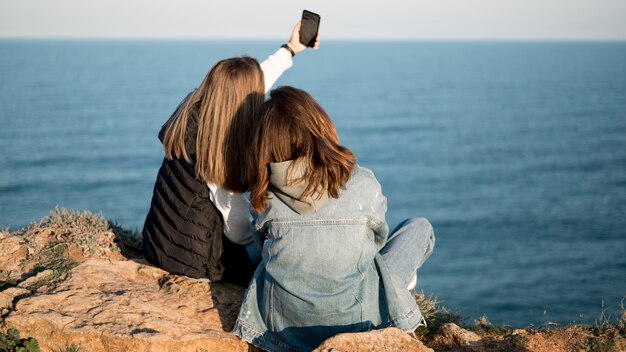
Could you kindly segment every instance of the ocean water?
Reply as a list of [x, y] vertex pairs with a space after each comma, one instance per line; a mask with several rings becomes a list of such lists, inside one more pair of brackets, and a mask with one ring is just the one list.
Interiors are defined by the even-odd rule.
[[[392, 227], [406, 217], [425, 216], [432, 222], [438, 239], [433, 255], [419, 272], [418, 287], [472, 319], [485, 315], [494, 323], [522, 326], [572, 322], [593, 323], [603, 312], [618, 317], [620, 300], [626, 295], [626, 43], [585, 43], [323, 42], [320, 51], [302, 53], [278, 84], [297, 86], [310, 92], [334, 119], [342, 142], [356, 153], [360, 164], [374, 170], [389, 201], [388, 221]], [[56, 206], [99, 212], [128, 228], [140, 230], [149, 205], [154, 180], [163, 155], [156, 133], [180, 100], [199, 83], [213, 64], [221, 58], [244, 54], [263, 59], [281, 44], [277, 42], [127, 41], [44, 41], [2, 40], [0, 44], [0, 227], [16, 229], [39, 219]]]

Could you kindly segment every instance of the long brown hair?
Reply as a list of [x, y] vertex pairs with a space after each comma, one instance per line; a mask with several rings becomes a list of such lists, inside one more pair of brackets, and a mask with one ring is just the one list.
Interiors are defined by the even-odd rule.
[[[254, 58], [241, 57], [221, 60], [212, 68], [196, 91], [191, 95], [166, 129], [163, 141], [165, 155], [168, 159], [181, 158], [191, 163], [191, 159], [185, 147], [185, 139], [195, 137], [195, 163], [194, 168], [196, 176], [204, 182], [210, 182], [230, 190], [242, 192], [246, 189], [246, 154], [251, 138], [254, 125], [252, 121], [254, 114], [264, 99], [264, 78], [259, 64]], [[189, 120], [193, 113], [196, 117], [198, 125], [196, 136], [186, 136]]]
[[269, 185], [269, 163], [300, 159], [306, 167], [305, 175], [293, 182], [305, 182], [306, 187], [301, 197], [305, 197], [317, 192], [323, 191], [333, 198], [339, 198], [339, 188], [344, 186], [349, 179], [356, 160], [354, 154], [347, 148], [340, 145], [335, 128], [330, 118], [318, 103], [305, 91], [291, 87], [281, 87], [271, 91], [271, 98], [263, 104], [259, 110], [258, 125], [253, 139], [250, 163], [251, 175], [250, 203], [258, 213], [264, 211], [268, 197], [267, 192]]

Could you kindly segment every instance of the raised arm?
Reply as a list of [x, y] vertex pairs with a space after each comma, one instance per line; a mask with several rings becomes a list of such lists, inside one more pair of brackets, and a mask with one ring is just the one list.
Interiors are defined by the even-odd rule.
[[[292, 57], [307, 49], [307, 47], [299, 42], [300, 21], [293, 28], [289, 42], [285, 44], [288, 48], [282, 47], [279, 49], [260, 64], [262, 70], [264, 74], [265, 86], [265, 92], [267, 93], [272, 87], [283, 73], [293, 65]], [[314, 48], [312, 49], [317, 50], [319, 47], [319, 35], [317, 36]]]

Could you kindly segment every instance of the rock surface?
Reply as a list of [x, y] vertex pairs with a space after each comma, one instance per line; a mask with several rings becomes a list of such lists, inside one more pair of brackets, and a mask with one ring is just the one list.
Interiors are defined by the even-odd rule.
[[7, 309], [12, 308], [14, 300], [17, 298], [30, 294], [29, 290], [19, 287], [12, 287], [0, 292], [0, 309]]
[[448, 323], [443, 325], [440, 329], [443, 334], [447, 337], [452, 339], [459, 345], [470, 350], [476, 350], [480, 349], [481, 337], [475, 333], [464, 329], [460, 327], [454, 323]]
[[226, 331], [231, 330], [243, 292], [243, 288], [227, 284], [209, 284], [171, 275], [159, 269], [133, 261], [121, 261], [102, 259], [89, 259], [68, 272], [67, 277], [54, 287], [19, 300], [14, 310], [5, 321], [7, 325], [18, 328], [23, 334], [37, 338], [43, 348], [53, 349], [68, 345], [80, 345], [85, 351], [194, 351], [202, 349], [220, 351], [248, 351], [248, 345]]
[[13, 236], [5, 232], [0, 232], [0, 269], [3, 269], [0, 273], [0, 280], [5, 280], [12, 279], [19, 277], [17, 269], [18, 269], [23, 260], [27, 259], [28, 253], [28, 248], [25, 244], [25, 239], [18, 236]]
[[337, 335], [323, 342], [314, 352], [380, 352], [395, 351], [418, 352], [435, 352], [427, 347], [420, 341], [411, 337], [406, 333], [396, 328], [388, 328], [386, 329], [364, 333], [349, 333]]

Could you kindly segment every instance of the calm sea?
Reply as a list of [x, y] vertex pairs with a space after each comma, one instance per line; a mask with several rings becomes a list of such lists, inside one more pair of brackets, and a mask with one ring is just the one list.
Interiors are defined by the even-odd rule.
[[[517, 326], [575, 322], [593, 323], [601, 312], [618, 316], [620, 300], [626, 295], [626, 43], [496, 43], [324, 42], [319, 52], [307, 52], [295, 58], [295, 65], [278, 83], [303, 88], [319, 100], [336, 123], [342, 143], [354, 150], [361, 164], [374, 170], [388, 198], [390, 226], [409, 216], [426, 216], [433, 223], [438, 240], [433, 255], [420, 272], [418, 286], [450, 308], [458, 308], [472, 320], [486, 314], [492, 322]], [[216, 60], [244, 53], [262, 59], [279, 46], [279, 42], [113, 41], [38, 41], [0, 40], [0, 227], [19, 228], [46, 215], [55, 206], [100, 212], [126, 227], [141, 229], [163, 152], [155, 135], [181, 98], [199, 83]]]

